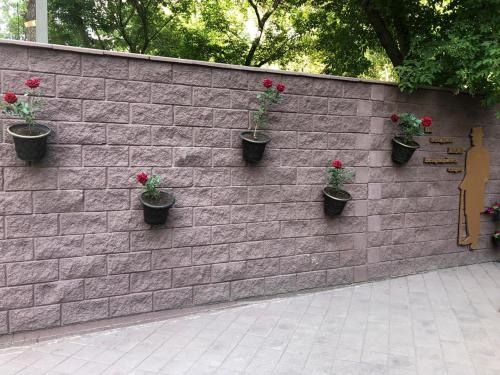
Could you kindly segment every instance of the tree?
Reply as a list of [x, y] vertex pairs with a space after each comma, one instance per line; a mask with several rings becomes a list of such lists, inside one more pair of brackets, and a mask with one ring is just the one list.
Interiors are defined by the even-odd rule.
[[[69, 2], [65, 0], [49, 0], [50, 27], [49, 38], [52, 43], [65, 44], [104, 49], [123, 50], [135, 53], [148, 53], [160, 55], [246, 65], [259, 66], [272, 63], [284, 66], [288, 63], [299, 60], [307, 49], [306, 36], [309, 32], [304, 21], [308, 8], [309, 0], [128, 0], [76, 0]], [[256, 35], [250, 35], [248, 28], [251, 23], [255, 25]]]
[[449, 87], [482, 96], [485, 104], [491, 105], [499, 102], [499, 73], [500, 49], [499, 44], [500, 0], [349, 0], [345, 1], [329, 0], [314, 0], [317, 8], [310, 21], [318, 34], [317, 48], [323, 52], [323, 60], [326, 72], [335, 74], [360, 76], [366, 73], [383, 59], [380, 52], [385, 54], [395, 69], [395, 77], [402, 90], [413, 90], [422, 85], [431, 85]]
[[421, 85], [432, 85], [448, 87], [482, 97], [484, 105], [492, 106], [500, 102], [500, 0], [459, 0], [450, 2], [443, 13], [440, 27], [435, 30], [432, 36], [418, 36], [414, 38], [412, 46], [403, 63], [397, 69], [401, 89], [410, 91]]
[[[282, 68], [348, 76], [396, 80], [402, 90], [413, 90], [422, 85], [431, 85], [449, 87], [481, 96], [485, 104], [492, 105], [499, 102], [500, 20], [500, 0], [71, 0], [49, 0], [49, 41], [53, 43], [228, 63], [252, 66], [278, 66]], [[5, 0], [0, 8], [6, 24], [0, 31], [4, 37], [25, 38], [22, 16], [26, 11], [26, 1], [19, 11], [12, 10], [18, 1]]]
[[52, 42], [107, 49], [124, 50], [134, 53], [148, 53], [152, 48], [163, 30], [176, 21], [182, 14], [186, 14], [192, 7], [194, 1], [186, 0], [129, 0], [125, 1], [119, 0], [75, 0], [70, 2], [63, 0], [50, 0], [49, 5], [49, 13], [51, 17], [50, 40]]
[[24, 1], [22, 2], [18, 0], [4, 0], [0, 6], [0, 20], [4, 21], [0, 23], [0, 38], [13, 39], [21, 40], [25, 39], [26, 31], [24, 24], [25, 21], [24, 16], [27, 11], [27, 3]]
[[112, 48], [109, 40], [103, 40], [101, 33], [98, 27], [99, 22], [96, 18], [95, 9], [96, 5], [94, 0], [74, 0], [70, 1], [62, 0], [48, 0], [49, 24], [49, 43], [104, 49]]
[[326, 70], [337, 74], [350, 74], [359, 75], [368, 70], [375, 62], [367, 56], [368, 51], [384, 52], [393, 66], [401, 65], [410, 50], [412, 38], [416, 35], [427, 35], [431, 34], [439, 13], [437, 5], [441, 0], [429, 0], [424, 2], [413, 0], [349, 0], [345, 1], [329, 0], [315, 0], [316, 11], [312, 18], [312, 24], [316, 29], [319, 37], [317, 47], [324, 51]]
[[247, 0], [252, 13], [255, 18], [256, 34], [253, 39], [245, 56], [244, 65], [259, 67], [272, 62], [288, 60], [294, 60], [292, 54], [300, 55], [301, 40], [307, 35], [308, 31], [300, 21], [308, 1], [304, 0]]

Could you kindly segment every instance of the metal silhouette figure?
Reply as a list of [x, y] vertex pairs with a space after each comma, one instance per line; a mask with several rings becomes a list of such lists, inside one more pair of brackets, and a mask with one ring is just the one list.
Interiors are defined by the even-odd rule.
[[[490, 156], [488, 150], [482, 145], [483, 135], [483, 129], [480, 127], [474, 127], [471, 132], [472, 146], [468, 151], [466, 156], [465, 175], [459, 186], [460, 192], [460, 201], [458, 241], [459, 245], [470, 245], [472, 249], [477, 249], [480, 233], [480, 216], [484, 209], [484, 204], [485, 186], [489, 179], [489, 174]], [[464, 239], [464, 223], [466, 231], [466, 236]]]

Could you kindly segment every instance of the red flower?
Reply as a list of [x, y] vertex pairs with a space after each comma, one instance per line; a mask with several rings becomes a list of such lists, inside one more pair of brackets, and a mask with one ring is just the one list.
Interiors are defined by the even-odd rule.
[[285, 85], [281, 83], [277, 84], [276, 88], [278, 92], [283, 92], [285, 89]]
[[136, 176], [136, 180], [143, 185], [148, 181], [148, 177], [143, 171]]
[[25, 81], [25, 85], [32, 89], [38, 88], [40, 85], [40, 79], [38, 78], [32, 78]]
[[343, 168], [342, 167], [342, 162], [339, 160], [335, 160], [333, 161], [332, 162], [332, 167], [336, 168], [337, 169]]
[[391, 115], [390, 118], [393, 123], [397, 123], [399, 121], [399, 117], [398, 115], [394, 113], [394, 114]]
[[3, 98], [5, 102], [10, 103], [8, 104], [13, 104], [17, 102], [17, 96], [12, 92], [6, 92]]
[[264, 79], [263, 82], [263, 86], [267, 88], [270, 88], [272, 86], [273, 82], [271, 79]]
[[432, 123], [432, 119], [430, 117], [424, 116], [421, 120], [423, 126], [425, 127], [429, 127]]

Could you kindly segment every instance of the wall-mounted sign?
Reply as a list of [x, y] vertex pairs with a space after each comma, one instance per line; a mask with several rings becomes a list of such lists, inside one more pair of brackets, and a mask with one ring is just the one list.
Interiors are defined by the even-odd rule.
[[447, 172], [450, 173], [454, 173], [454, 174], [458, 173], [462, 173], [464, 170], [464, 169], [460, 167], [458, 168], [447, 168]]
[[424, 164], [455, 164], [459, 161], [457, 159], [449, 158], [424, 158], [423, 160]]
[[482, 145], [483, 131], [481, 127], [474, 127], [471, 134], [472, 140], [472, 146], [468, 151], [466, 155], [465, 175], [459, 186], [460, 192], [459, 222], [458, 239], [458, 245], [470, 245], [472, 249], [476, 249], [478, 245], [480, 233], [480, 216], [484, 209], [484, 204], [485, 186], [489, 179], [489, 172], [490, 156], [488, 150]]
[[464, 153], [464, 149], [461, 147], [448, 147], [447, 152], [449, 154], [462, 154]]
[[453, 138], [449, 137], [430, 137], [429, 142], [431, 143], [448, 144], [452, 143], [454, 142]]

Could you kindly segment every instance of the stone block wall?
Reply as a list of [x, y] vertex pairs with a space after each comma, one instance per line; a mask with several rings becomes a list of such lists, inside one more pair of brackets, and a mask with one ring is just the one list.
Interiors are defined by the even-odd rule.
[[[472, 252], [457, 245], [458, 184], [463, 175], [446, 173], [446, 167], [424, 165], [421, 158], [446, 156], [446, 145], [430, 144], [425, 136], [420, 139], [422, 147], [407, 166], [397, 167], [390, 162], [390, 139], [395, 130], [387, 117], [393, 112], [409, 111], [434, 118], [433, 135], [454, 137], [454, 145], [468, 148], [470, 127], [479, 125], [485, 128], [485, 143], [493, 156], [487, 203], [500, 199], [500, 128], [493, 111], [480, 108], [474, 99], [432, 89], [402, 95], [393, 84], [256, 69], [152, 57], [0, 40], [1, 89], [22, 92], [24, 80], [32, 76], [41, 77], [45, 104], [39, 118], [53, 130], [46, 159], [30, 166], [16, 158], [11, 138], [4, 130], [16, 120], [0, 117], [0, 156], [0, 335], [120, 316], [367, 281], [444, 267], [494, 260], [500, 258], [489, 242], [494, 223], [484, 217], [481, 249]], [[273, 137], [263, 161], [256, 166], [246, 165], [241, 156], [239, 132], [248, 127], [263, 77], [286, 84], [284, 102], [273, 109], [268, 133]], [[165, 226], [154, 229], [144, 223], [135, 175], [142, 171], [161, 175], [163, 187], [174, 193], [177, 201]], [[356, 169], [356, 179], [345, 187], [354, 197], [340, 218], [324, 217], [321, 191], [325, 181], [325, 165], [332, 158]]]

